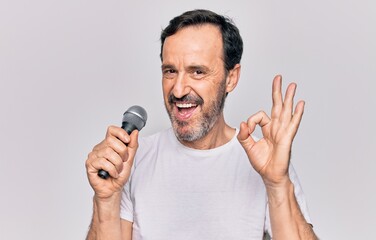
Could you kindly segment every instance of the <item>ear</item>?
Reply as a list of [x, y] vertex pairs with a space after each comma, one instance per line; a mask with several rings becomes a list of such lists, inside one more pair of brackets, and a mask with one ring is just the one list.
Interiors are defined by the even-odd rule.
[[233, 69], [230, 70], [226, 79], [226, 93], [228, 93], [234, 90], [238, 83], [240, 76], [241, 69], [241, 65], [240, 64], [236, 64]]

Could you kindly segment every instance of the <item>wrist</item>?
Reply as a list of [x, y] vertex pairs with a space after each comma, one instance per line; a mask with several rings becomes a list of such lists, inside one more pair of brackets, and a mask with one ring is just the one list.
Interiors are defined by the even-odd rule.
[[121, 192], [115, 192], [111, 197], [103, 198], [100, 197], [96, 195], [94, 195], [93, 200], [94, 210], [97, 214], [97, 219], [99, 223], [109, 222], [114, 221], [118, 221], [120, 218], [120, 208], [121, 196]]
[[284, 203], [289, 203], [292, 197], [294, 197], [294, 186], [290, 179], [288, 178], [276, 184], [269, 184], [265, 183], [267, 193], [268, 197], [269, 205], [279, 206]]

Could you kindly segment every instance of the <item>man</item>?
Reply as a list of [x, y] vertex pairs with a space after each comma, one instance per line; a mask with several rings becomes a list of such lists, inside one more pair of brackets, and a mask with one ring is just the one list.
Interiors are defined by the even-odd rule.
[[[264, 112], [257, 113], [241, 124], [239, 131], [226, 124], [223, 113], [225, 98], [237, 85], [240, 75], [240, 61], [242, 53], [242, 41], [237, 29], [229, 19], [206, 10], [194, 10], [172, 19], [161, 35], [161, 52], [164, 102], [172, 124], [172, 128], [148, 137], [138, 139], [138, 131], [133, 131], [130, 136], [121, 127], [108, 127], [106, 138], [93, 149], [86, 162], [88, 178], [95, 192], [93, 218], [87, 239], [238, 239], [262, 239], [267, 233], [275, 239], [316, 239], [308, 218], [304, 199], [294, 171], [290, 165], [290, 154], [292, 143], [303, 114], [304, 102], [300, 100], [293, 111], [293, 99], [297, 85], [289, 84], [283, 101], [281, 90], [281, 76], [276, 76], [273, 82], [273, 105], [270, 119]], [[263, 138], [256, 140], [251, 135], [258, 124], [262, 128]], [[97, 172], [101, 169], [108, 171], [112, 177], [106, 180], [97, 177]]]

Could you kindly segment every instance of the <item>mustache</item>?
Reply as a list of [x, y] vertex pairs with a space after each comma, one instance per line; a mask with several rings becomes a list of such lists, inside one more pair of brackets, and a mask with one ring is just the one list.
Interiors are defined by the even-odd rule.
[[184, 97], [178, 98], [176, 97], [172, 94], [170, 94], [168, 98], [168, 102], [171, 104], [175, 103], [176, 102], [186, 102], [193, 103], [199, 105], [200, 105], [204, 103], [204, 101], [201, 97], [189, 94], [182, 96]]

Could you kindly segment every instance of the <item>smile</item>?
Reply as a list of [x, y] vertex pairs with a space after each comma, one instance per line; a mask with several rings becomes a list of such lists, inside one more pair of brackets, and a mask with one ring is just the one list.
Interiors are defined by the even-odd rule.
[[174, 116], [178, 119], [176, 120], [185, 121], [192, 117], [192, 116], [197, 108], [198, 105], [194, 103], [188, 103], [180, 102], [176, 102], [175, 104], [176, 108]]
[[188, 103], [176, 103], [176, 106], [179, 108], [190, 108], [198, 106], [196, 105], [198, 104]]

